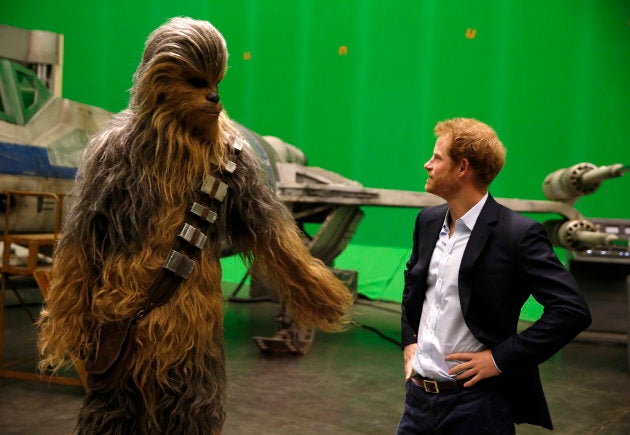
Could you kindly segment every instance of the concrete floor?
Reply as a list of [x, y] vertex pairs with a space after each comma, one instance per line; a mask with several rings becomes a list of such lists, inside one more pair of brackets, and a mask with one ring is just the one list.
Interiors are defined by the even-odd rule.
[[[269, 434], [303, 435], [342, 434], [393, 434], [404, 402], [401, 350], [397, 346], [368, 328], [374, 328], [386, 336], [398, 341], [399, 327], [399, 310], [397, 304], [358, 301], [354, 310], [354, 320], [363, 325], [338, 334], [317, 333], [311, 352], [304, 356], [272, 356], [261, 354], [251, 338], [256, 335], [272, 336], [277, 326], [272, 317], [278, 312], [278, 305], [270, 302], [254, 303], [230, 302], [226, 304], [225, 333], [227, 352], [228, 393], [226, 435]], [[626, 347], [622, 345], [576, 341], [541, 366], [543, 381], [557, 434], [630, 434], [630, 380]], [[0, 379], [0, 434], [54, 435], [71, 433], [83, 394], [83, 388], [12, 379]], [[34, 330], [22, 307], [8, 306], [5, 311], [5, 361], [32, 356], [20, 369], [33, 370], [36, 352]], [[517, 434], [541, 434], [549, 431], [528, 425], [517, 426]], [[35, 315], [39, 308], [36, 302], [30, 308]], [[21, 288], [25, 296], [37, 291]], [[226, 295], [230, 294], [233, 287], [226, 284]]]

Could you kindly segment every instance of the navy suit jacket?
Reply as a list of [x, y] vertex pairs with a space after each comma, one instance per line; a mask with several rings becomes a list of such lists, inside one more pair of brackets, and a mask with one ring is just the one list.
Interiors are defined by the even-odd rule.
[[[552, 425], [537, 366], [553, 355], [591, 323], [591, 316], [586, 302], [579, 292], [577, 283], [555, 254], [542, 225], [499, 204], [489, 195], [468, 241], [460, 267], [458, 285], [462, 311], [466, 324], [476, 338], [491, 350], [496, 364], [502, 373], [498, 378], [507, 395], [515, 423], [531, 423], [551, 429]], [[445, 204], [423, 210], [417, 215], [411, 256], [405, 271], [405, 284], [402, 302], [402, 346], [417, 342], [417, 333], [427, 285], [428, 267], [448, 208]], [[516, 332], [522, 306], [531, 294], [545, 308], [541, 318], [521, 333]]]

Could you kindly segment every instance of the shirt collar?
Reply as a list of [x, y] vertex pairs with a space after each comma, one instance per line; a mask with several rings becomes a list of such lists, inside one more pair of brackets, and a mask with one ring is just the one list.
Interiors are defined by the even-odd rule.
[[[484, 196], [463, 216], [460, 219], [469, 231], [472, 231], [480, 214], [482, 209], [486, 202], [488, 197], [488, 192], [486, 192]], [[449, 213], [447, 213], [443, 224], [443, 228], [446, 226], [448, 229], [448, 219]]]

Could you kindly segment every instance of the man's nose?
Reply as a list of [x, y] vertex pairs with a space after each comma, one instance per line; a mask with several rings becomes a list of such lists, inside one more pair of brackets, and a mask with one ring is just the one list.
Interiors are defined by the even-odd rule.
[[216, 104], [217, 103], [219, 102], [220, 98], [218, 93], [216, 92], [211, 92], [206, 95], [206, 100]]

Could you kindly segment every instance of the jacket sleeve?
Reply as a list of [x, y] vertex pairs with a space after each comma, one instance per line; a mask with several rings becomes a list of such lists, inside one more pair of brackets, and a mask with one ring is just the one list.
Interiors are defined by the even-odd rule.
[[410, 301], [410, 294], [412, 289], [415, 285], [415, 280], [411, 272], [414, 266], [417, 262], [418, 254], [418, 237], [420, 212], [416, 219], [413, 236], [412, 251], [404, 272], [404, 288], [402, 297], [401, 312], [401, 330], [402, 346], [403, 348], [410, 344], [417, 342], [418, 325], [413, 326], [409, 323], [408, 316], [408, 305]]
[[591, 323], [591, 316], [586, 302], [579, 292], [578, 284], [570, 273], [560, 262], [555, 254], [542, 225], [532, 221], [524, 232], [518, 243], [518, 257], [517, 274], [513, 282], [530, 291], [535, 300], [544, 307], [543, 313], [537, 321], [520, 333], [513, 335], [493, 348], [492, 353], [498, 368], [504, 373], [513, 373], [532, 368], [551, 357]]

